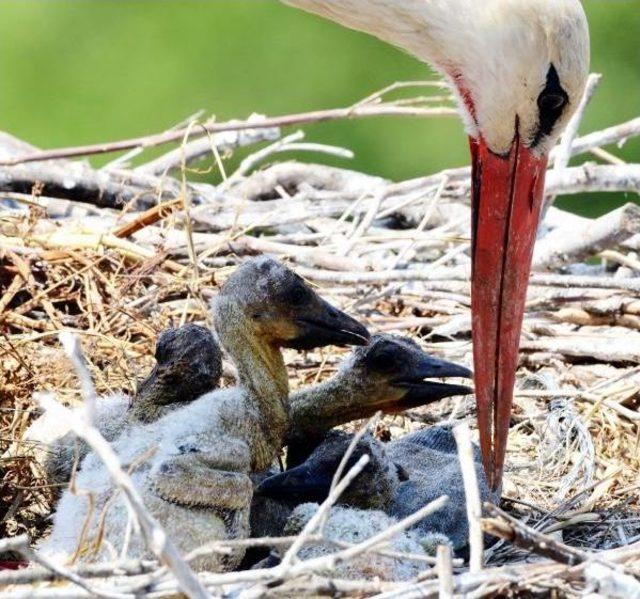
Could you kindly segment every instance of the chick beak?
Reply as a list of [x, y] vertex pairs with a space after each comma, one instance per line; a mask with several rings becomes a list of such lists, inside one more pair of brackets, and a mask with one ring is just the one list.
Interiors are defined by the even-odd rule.
[[311, 470], [305, 463], [281, 473], [276, 474], [263, 480], [255, 489], [255, 493], [260, 496], [283, 501], [312, 502], [322, 502], [328, 495], [333, 478], [325, 473]]

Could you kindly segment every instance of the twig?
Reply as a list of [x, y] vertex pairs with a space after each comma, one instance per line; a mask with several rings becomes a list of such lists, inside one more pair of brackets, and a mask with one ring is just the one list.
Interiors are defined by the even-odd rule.
[[583, 226], [578, 227], [574, 224], [557, 228], [540, 240], [535, 249], [533, 261], [534, 268], [553, 268], [573, 262], [579, 262], [607, 248], [614, 247], [629, 238], [640, 229], [640, 207], [635, 204], [629, 203], [619, 208], [594, 220], [587, 220]]
[[40, 195], [92, 204], [98, 207], [120, 209], [129, 202], [145, 207], [155, 203], [157, 199], [171, 199], [178, 190], [175, 181], [168, 179], [164, 182], [164, 191], [159, 181], [155, 181], [151, 178], [133, 180], [122, 175], [122, 171], [98, 171], [83, 163], [56, 163], [42, 164], [23, 164], [11, 167], [0, 166], [0, 190], [29, 194], [37, 187]]
[[[216, 134], [221, 132], [293, 126], [306, 123], [323, 122], [332, 120], [362, 118], [381, 116], [403, 116], [416, 117], [457, 116], [457, 111], [452, 108], [442, 107], [430, 108], [397, 106], [392, 103], [382, 103], [370, 105], [314, 111], [287, 115], [279, 117], [268, 117], [260, 122], [250, 120], [221, 123], [210, 121], [202, 125], [202, 130], [195, 135]], [[148, 148], [183, 139], [186, 128], [178, 130], [119, 141], [26, 153], [11, 159], [0, 160], [0, 166], [11, 166], [24, 163], [102, 154], [123, 151], [138, 147]]]
[[547, 192], [556, 195], [577, 194], [591, 192], [621, 192], [640, 193], [640, 165], [636, 164], [612, 165], [596, 165], [588, 164], [576, 167], [571, 167], [556, 171], [552, 170], [547, 173], [547, 184], [545, 188]]
[[465, 491], [467, 515], [469, 527], [470, 561], [470, 572], [476, 573], [482, 570], [483, 560], [483, 537], [481, 521], [482, 513], [480, 496], [473, 454], [470, 431], [467, 424], [463, 423], [454, 428], [454, 434], [458, 448], [458, 453]]
[[[572, 146], [577, 135], [580, 124], [584, 115], [585, 110], [591, 99], [602, 78], [602, 74], [592, 74], [588, 77], [583, 95], [574, 114], [569, 121], [553, 156], [554, 171], [565, 169], [569, 164], [572, 152]], [[555, 194], [547, 194], [544, 205], [543, 212], [543, 219], [549, 207], [552, 206], [556, 198]]]
[[[599, 147], [616, 143], [621, 144], [627, 140], [636, 137], [640, 134], [640, 116], [630, 120], [607, 128], [599, 131], [593, 132], [582, 137], [576, 139], [572, 145], [572, 156], [580, 155], [593, 149]], [[552, 158], [556, 157], [557, 147], [551, 154]]]
[[602, 79], [602, 74], [591, 73], [588, 77], [583, 95], [562, 136], [556, 152], [554, 154], [554, 169], [560, 170], [568, 166], [571, 155], [571, 148], [577, 135], [580, 124], [584, 115], [585, 110]]
[[180, 199], [176, 199], [158, 204], [141, 213], [133, 220], [117, 227], [113, 232], [113, 236], [124, 238], [128, 237], [145, 228], [174, 213], [175, 209], [180, 207], [181, 203]]
[[80, 381], [83, 400], [85, 407], [84, 413], [87, 420], [87, 424], [91, 425], [95, 416], [96, 401], [97, 395], [89, 370], [78, 339], [74, 335], [67, 331], [60, 331], [59, 338], [65, 352], [71, 361]]
[[245, 176], [251, 170], [262, 160], [278, 150], [287, 144], [302, 140], [305, 134], [301, 129], [280, 139], [243, 159], [234, 173], [225, 183], [226, 188], [235, 181]]
[[[358, 443], [367, 432], [381, 416], [381, 412], [376, 412], [357, 432], [353, 437], [340, 461], [332, 479], [330, 490], [330, 494], [335, 490], [343, 474], [345, 468], [349, 459], [353, 453]], [[321, 520], [317, 528], [322, 533], [330, 515], [330, 511], [327, 511]]]
[[[465, 281], [468, 277], [463, 273], [456, 273], [447, 278], [443, 278], [441, 273], [432, 274], [428, 269], [421, 270], [417, 269], [376, 272], [351, 272], [341, 273], [303, 267], [298, 267], [298, 271], [303, 277], [313, 281], [346, 285], [369, 283], [387, 283], [393, 281], [400, 281], [433, 283], [451, 281]], [[618, 289], [636, 292], [640, 292], [640, 278], [616, 279], [610, 277], [546, 274], [533, 273], [530, 278], [530, 285], [583, 288]]]
[[[189, 142], [183, 147], [174, 149], [159, 157], [136, 168], [135, 171], [156, 175], [161, 175], [180, 168], [183, 163], [190, 164], [204, 158], [212, 152], [212, 143], [221, 154], [242, 147], [266, 141], [275, 141], [280, 135], [280, 130], [277, 126], [272, 128], [256, 129], [222, 132], [210, 137], [206, 136]], [[264, 117], [260, 115], [251, 115], [247, 122], [253, 121], [257, 122]]]
[[504, 539], [517, 546], [558, 562], [570, 565], [574, 565], [586, 561], [589, 557], [587, 553], [581, 550], [570, 547], [550, 537], [539, 532], [510, 516], [495, 506], [489, 503], [485, 503], [484, 508], [487, 513], [495, 517], [495, 519], [484, 519], [482, 525], [485, 532]]
[[45, 571], [60, 579], [67, 580], [83, 589], [93, 596], [100, 597], [107, 599], [128, 599], [128, 595], [118, 594], [95, 588], [89, 584], [80, 576], [75, 572], [69, 570], [55, 564], [45, 557], [35, 552], [30, 548], [28, 539], [26, 535], [22, 535], [14, 538], [6, 539], [0, 541], [0, 553], [5, 552], [12, 551], [20, 553], [26, 560], [42, 565]]
[[437, 569], [439, 585], [439, 599], [453, 599], [454, 595], [454, 588], [452, 568], [452, 561], [451, 548], [447, 545], [439, 545], [437, 548]]
[[601, 258], [612, 261], [632, 269], [636, 271], [640, 272], [640, 261], [630, 256], [625, 255], [620, 252], [613, 250], [604, 250], [599, 253]]
[[[417, 233], [425, 230], [428, 223], [432, 216], [437, 204], [440, 200], [448, 181], [448, 176], [444, 174], [441, 182], [437, 188], [433, 197], [429, 200], [423, 216], [416, 228]], [[408, 253], [416, 244], [416, 240], [415, 239], [408, 242], [407, 245], [400, 250], [391, 265], [390, 270], [396, 268], [403, 260]]]
[[[82, 564], [66, 570], [83, 578], [109, 578], [115, 576], [135, 576], [153, 571], [158, 568], [157, 562], [132, 560], [122, 562], [87, 564]], [[0, 586], [27, 584], [37, 582], [52, 582], [64, 579], [59, 574], [44, 567], [34, 567], [12, 571], [0, 571]]]

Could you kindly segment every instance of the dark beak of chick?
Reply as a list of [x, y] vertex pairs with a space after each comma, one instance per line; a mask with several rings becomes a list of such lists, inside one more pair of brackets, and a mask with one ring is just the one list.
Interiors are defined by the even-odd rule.
[[349, 345], [366, 345], [370, 338], [370, 334], [364, 326], [354, 319], [325, 301], [320, 299], [318, 305], [304, 315], [296, 319], [296, 323], [301, 333], [294, 339], [286, 343], [286, 347], [303, 350], [330, 345], [344, 346]]
[[255, 489], [255, 494], [280, 501], [303, 502], [322, 502], [327, 498], [331, 486], [332, 478], [328, 473], [312, 470], [304, 463], [296, 467], [281, 473], [276, 474], [263, 480]]
[[400, 409], [405, 409], [422, 405], [436, 401], [443, 398], [459, 395], [468, 395], [473, 393], [473, 389], [465, 385], [453, 384], [424, 380], [431, 378], [446, 378], [453, 377], [470, 379], [474, 374], [466, 367], [430, 356], [420, 352], [417, 362], [413, 362], [407, 375], [396, 378], [392, 383], [395, 387], [405, 388], [407, 392], [401, 401]]

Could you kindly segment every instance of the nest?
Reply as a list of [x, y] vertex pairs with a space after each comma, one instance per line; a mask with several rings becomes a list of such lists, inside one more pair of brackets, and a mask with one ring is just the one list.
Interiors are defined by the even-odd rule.
[[[99, 170], [71, 158], [96, 152], [94, 147], [42, 152], [5, 134], [0, 135], [0, 351], [0, 529], [4, 551], [29, 551], [12, 539], [26, 533], [32, 541], [45, 534], [58, 489], [48, 484], [23, 434], [39, 411], [32, 394], [50, 390], [66, 406], [80, 403], [80, 384], [58, 342], [58, 332], [69, 329], [79, 337], [97, 391], [133, 393], [152, 365], [155, 341], [161, 330], [191, 321], [211, 326], [207, 305], [214, 291], [247, 256], [265, 252], [287, 261], [326, 297], [367, 324], [372, 331], [390, 331], [412, 336], [435, 355], [470, 365], [469, 236], [469, 171], [458, 169], [398, 183], [347, 170], [297, 162], [274, 162], [275, 155], [287, 150], [310, 150], [348, 156], [347, 150], [302, 142], [303, 132], [282, 136], [279, 126], [289, 121], [255, 116], [244, 122], [206, 124], [112, 146], [119, 150], [182, 140], [180, 147], [134, 167], [125, 157]], [[410, 584], [334, 580], [305, 571], [276, 580], [268, 575], [245, 584], [270, 584], [263, 594], [334, 593], [361, 595], [431, 592], [450, 582], [458, 592], [544, 592], [551, 588], [572, 596], [616, 582], [631, 590], [640, 566], [640, 484], [640, 306], [639, 249], [640, 209], [630, 204], [595, 220], [585, 219], [549, 206], [536, 252], [522, 340], [522, 351], [509, 444], [502, 511], [490, 513], [484, 528], [503, 539], [486, 552], [482, 574], [447, 569], [445, 558]], [[548, 191], [555, 195], [599, 190], [640, 191], [640, 165], [588, 164], [549, 172]], [[390, 439], [435, 422], [473, 420], [473, 400], [457, 398], [380, 420], [375, 429], [379, 438]], [[391, 88], [351, 107], [297, 117], [296, 122], [385, 114], [437, 116], [451, 111], [424, 98], [388, 102], [384, 97]], [[334, 371], [345, 352], [331, 349], [303, 354], [287, 352], [292, 388], [320, 381]], [[640, 133], [637, 119], [562, 145], [575, 154], [593, 151], [601, 158], [611, 157], [599, 147]], [[193, 181], [193, 162], [223, 169], [224, 160], [239, 148], [265, 142], [217, 185]], [[3, 583], [54, 580], [70, 577], [47, 571], [31, 577], [18, 573]], [[215, 594], [234, 580], [203, 573], [201, 580]], [[154, 596], [165, 596], [183, 587], [167, 574]], [[153, 564], [141, 563], [130, 567], [132, 578], [156, 569]], [[601, 568], [586, 568], [599, 550]], [[96, 574], [76, 567], [79, 576], [91, 581]], [[106, 568], [107, 583], [123, 571]]]

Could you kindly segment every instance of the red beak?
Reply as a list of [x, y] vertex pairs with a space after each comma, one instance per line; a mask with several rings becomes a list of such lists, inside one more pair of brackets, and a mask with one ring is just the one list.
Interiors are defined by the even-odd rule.
[[518, 357], [519, 343], [533, 250], [541, 210], [547, 157], [535, 155], [530, 148], [525, 147], [517, 133], [508, 155], [495, 155], [487, 146], [483, 139], [470, 139], [472, 159], [472, 265], [472, 324], [475, 383], [481, 449], [485, 471], [492, 489], [497, 491], [501, 486]]

